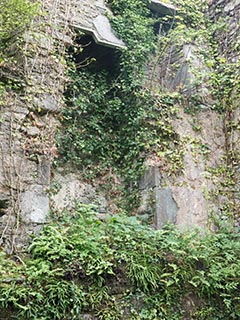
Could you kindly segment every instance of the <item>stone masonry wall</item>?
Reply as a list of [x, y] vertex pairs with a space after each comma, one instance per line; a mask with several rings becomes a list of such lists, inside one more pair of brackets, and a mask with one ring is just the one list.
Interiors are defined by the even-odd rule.
[[[6, 201], [7, 207], [0, 219], [1, 244], [10, 251], [13, 251], [26, 241], [29, 233], [35, 232], [41, 224], [45, 223], [49, 208], [48, 190], [51, 177], [52, 162], [57, 152], [54, 140], [55, 130], [58, 123], [56, 116], [63, 105], [62, 96], [65, 82], [64, 65], [60, 60], [64, 51], [65, 43], [70, 41], [69, 29], [58, 21], [53, 8], [49, 11], [48, 1], [43, 1], [42, 10], [46, 13], [34, 21], [30, 29], [25, 35], [25, 44], [21, 54], [21, 64], [19, 60], [16, 71], [24, 85], [24, 89], [19, 92], [12, 90], [7, 90], [4, 97], [4, 101], [1, 107], [1, 116], [3, 120], [1, 124], [0, 156], [1, 161], [0, 172], [0, 197]], [[51, 1], [51, 6], [59, 6], [58, 1]], [[67, 13], [68, 1], [65, 1], [64, 13]]]
[[[64, 88], [67, 81], [66, 75], [65, 48], [73, 44], [77, 29], [91, 34], [97, 42], [110, 47], [125, 47], [124, 43], [116, 37], [106, 16], [109, 12], [102, 0], [86, 0], [82, 1], [76, 0], [41, 0], [41, 13], [33, 22], [29, 31], [25, 33], [23, 50], [18, 54], [16, 65], [13, 66], [11, 71], [23, 85], [20, 91], [8, 89], [5, 93], [3, 103], [0, 107], [0, 236], [0, 244], [10, 252], [20, 248], [28, 240], [28, 235], [39, 230], [43, 224], [47, 222], [47, 218], [50, 208], [49, 192], [51, 179], [53, 174], [52, 163], [57, 154], [55, 143], [55, 131], [59, 124], [58, 117], [60, 111], [64, 104], [63, 99]], [[0, 70], [0, 76], [4, 76], [4, 70]]]

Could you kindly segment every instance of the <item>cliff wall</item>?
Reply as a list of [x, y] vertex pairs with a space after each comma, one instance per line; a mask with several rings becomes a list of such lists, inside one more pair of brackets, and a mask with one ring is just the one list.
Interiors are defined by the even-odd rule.
[[[42, 1], [41, 11], [45, 13], [36, 18], [29, 31], [25, 33], [24, 44], [18, 62], [10, 66], [1, 66], [0, 73], [2, 79], [7, 77], [21, 81], [20, 89], [8, 88], [4, 93], [1, 106], [0, 176], [1, 234], [1, 244], [11, 251], [15, 250], [29, 234], [37, 231], [46, 221], [51, 206], [55, 211], [71, 207], [75, 199], [85, 202], [96, 202], [105, 214], [109, 202], [108, 195], [98, 195], [93, 182], [82, 182], [79, 171], [66, 176], [63, 167], [56, 175], [53, 162], [57, 155], [57, 149], [55, 145], [55, 132], [59, 124], [59, 113], [64, 104], [63, 95], [67, 81], [65, 56], [66, 48], [73, 46], [76, 38], [76, 30], [90, 34], [99, 45], [117, 48], [125, 48], [125, 43], [114, 34], [106, 17], [108, 10], [102, 1]], [[215, 214], [224, 219], [226, 206], [234, 205], [234, 220], [239, 222], [239, 112], [237, 86], [232, 92], [233, 106], [222, 113], [216, 112], [213, 107], [215, 99], [205, 81], [208, 77], [208, 68], [197, 54], [200, 45], [207, 48], [208, 43], [195, 44], [183, 43], [180, 51], [172, 44], [166, 56], [160, 62], [157, 56], [153, 56], [147, 68], [145, 86], [152, 90], [153, 95], [158, 95], [160, 88], [171, 94], [175, 92], [182, 94], [183, 100], [177, 107], [177, 117], [172, 119], [171, 124], [179, 140], [178, 151], [172, 148], [171, 152], [179, 155], [181, 161], [175, 157], [168, 164], [161, 150], [147, 154], [145, 161], [146, 172], [140, 181], [142, 203], [136, 212], [144, 219], [154, 215], [153, 224], [159, 229], [167, 222], [173, 222], [181, 226], [196, 225], [206, 227], [209, 223], [209, 216]], [[220, 1], [210, 2], [208, 12], [213, 22], [224, 20], [229, 28], [216, 31], [216, 38], [219, 45], [219, 55], [229, 63], [238, 61], [239, 43], [239, 18], [240, 6], [239, 1]], [[197, 112], [192, 110], [191, 99], [196, 93], [200, 98]], [[52, 181], [59, 186], [50, 204], [49, 193]], [[196, 73], [200, 68], [203, 72], [201, 86], [195, 87]], [[221, 185], [221, 181], [226, 181], [229, 173], [232, 185]], [[226, 171], [215, 174], [217, 168], [230, 168], [230, 173]], [[114, 205], [111, 212], [118, 211]]]

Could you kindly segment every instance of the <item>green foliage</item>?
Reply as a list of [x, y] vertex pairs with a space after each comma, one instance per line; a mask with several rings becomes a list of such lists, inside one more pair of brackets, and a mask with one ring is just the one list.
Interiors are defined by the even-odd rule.
[[[146, 154], [151, 150], [155, 153], [158, 144], [162, 157], [171, 158], [172, 152], [166, 150], [175, 149], [178, 157], [178, 138], [171, 125], [171, 119], [176, 113], [175, 103], [177, 99], [166, 95], [153, 97], [150, 92], [142, 87], [144, 79], [144, 70], [148, 57], [154, 50], [156, 42], [156, 37], [153, 26], [154, 18], [144, 2], [140, 0], [122, 1], [108, 1], [109, 5], [114, 14], [110, 19], [114, 29], [127, 45], [127, 50], [123, 49], [120, 54], [115, 53], [116, 62], [109, 70], [102, 67], [95, 69], [93, 61], [88, 67], [78, 69], [71, 66], [70, 75], [73, 81], [66, 92], [67, 106], [63, 111], [62, 122], [63, 127], [58, 136], [59, 153], [63, 162], [70, 162], [88, 173], [93, 172], [95, 168], [110, 168], [120, 176], [124, 183], [125, 192], [131, 195], [124, 207], [129, 211], [136, 205], [138, 180], [143, 170], [143, 164]], [[181, 171], [180, 156], [178, 162], [172, 161]], [[177, 172], [176, 168], [171, 171]]]
[[183, 318], [201, 320], [213, 319], [220, 320], [225, 319], [234, 320], [240, 317], [239, 285], [240, 265], [240, 240], [238, 230], [222, 228], [215, 233], [202, 234], [197, 231], [187, 231], [183, 233], [171, 226], [159, 231], [141, 225], [136, 218], [122, 215], [106, 218], [105, 222], [98, 220], [95, 209], [89, 206], [77, 205], [75, 210], [45, 228], [29, 247], [29, 253], [21, 258], [15, 257], [14, 261], [1, 252], [0, 259], [1, 270], [0, 295], [0, 304], [2, 311], [11, 310], [16, 316], [12, 319], [78, 319], [82, 313], [90, 313], [102, 319], [170, 319], [179, 320]]
[[36, 12], [37, 5], [27, 0], [2, 0], [0, 3], [0, 58], [1, 60], [6, 53], [2, 51], [7, 49], [7, 53], [12, 54], [11, 53], [11, 48], [8, 47], [11, 45], [16, 45], [16, 43], [22, 35], [23, 33], [29, 25]]
[[[22, 58], [20, 52], [21, 54], [21, 46], [24, 32], [29, 26], [33, 18], [37, 13], [37, 2], [33, 3], [27, 0], [1, 0], [0, 3], [0, 71], [3, 67], [3, 72], [0, 72], [0, 106], [2, 102], [2, 97], [6, 89], [13, 89], [15, 90], [20, 88], [23, 81], [23, 79], [19, 80], [16, 80], [16, 76], [10, 77], [11, 73], [15, 73], [19, 66], [19, 62]], [[20, 59], [16, 58], [20, 56]]]

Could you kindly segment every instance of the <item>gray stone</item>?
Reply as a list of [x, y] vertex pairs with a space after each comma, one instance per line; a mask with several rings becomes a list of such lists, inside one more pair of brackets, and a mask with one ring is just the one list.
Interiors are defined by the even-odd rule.
[[193, 226], [206, 227], [208, 216], [208, 211], [207, 202], [202, 191], [199, 187], [196, 190], [194, 185], [192, 185], [192, 189], [190, 186], [186, 187], [182, 186], [177, 187], [173, 187], [173, 195], [176, 200], [177, 204], [179, 208], [177, 215], [176, 224], [181, 227], [189, 226]]
[[[67, 22], [73, 27], [79, 30], [92, 35], [98, 44], [110, 47], [117, 48], [127, 48], [123, 41], [116, 36], [110, 25], [107, 15], [111, 13], [102, 0], [86, 0], [76, 1], [72, 0], [72, 5], [70, 10], [69, 18]], [[61, 16], [64, 21], [66, 20], [66, 16], [62, 14]]]
[[175, 15], [177, 11], [177, 8], [173, 5], [169, 3], [164, 2], [157, 0], [151, 0], [148, 5], [149, 8], [154, 11], [162, 15]]
[[143, 177], [141, 177], [139, 184], [139, 189], [141, 190], [148, 189], [160, 186], [161, 181], [161, 177], [160, 172], [158, 167], [152, 166], [150, 167], [148, 167], [145, 171]]
[[138, 214], [140, 218], [147, 215], [148, 217], [148, 219], [152, 217], [154, 217], [155, 213], [156, 193], [155, 189], [153, 189], [149, 188], [151, 189], [146, 189], [141, 191], [141, 204], [137, 211], [137, 215]]
[[229, 13], [227, 12], [233, 11], [236, 7], [240, 5], [240, 0], [234, 0], [232, 1], [227, 4], [226, 5], [224, 8], [224, 12]]
[[51, 169], [51, 161], [48, 159], [43, 158], [45, 157], [41, 157], [39, 158], [38, 171], [38, 183], [42, 185], [48, 186], [50, 185]]
[[109, 21], [107, 17], [103, 15], [99, 15], [98, 17], [93, 20], [93, 27], [94, 25], [95, 29], [93, 32], [93, 36], [95, 40], [95, 42], [101, 45], [103, 45], [111, 47], [115, 47], [124, 48], [126, 47], [123, 41], [117, 38], [115, 34], [114, 34]]
[[64, 176], [62, 173], [56, 173], [55, 175], [54, 184], [58, 185], [58, 189], [56, 193], [51, 196], [51, 207], [54, 211], [59, 212], [63, 211], [64, 209], [71, 210], [75, 205], [76, 201], [81, 203], [88, 204], [92, 204], [96, 205], [101, 214], [105, 214], [107, 211], [107, 202], [103, 195], [97, 192], [95, 188], [91, 185], [83, 181], [79, 178], [78, 174], [73, 174], [71, 173]]
[[8, 193], [5, 189], [5, 193], [1, 188], [0, 190], [0, 202], [1, 202], [5, 203], [9, 201], [9, 195], [10, 197], [9, 191]]
[[156, 191], [156, 206], [155, 221], [156, 227], [157, 229], [161, 229], [165, 224], [170, 223], [176, 223], [176, 220], [178, 208], [176, 203], [174, 199], [173, 200], [172, 191], [169, 189], [163, 189], [157, 188]]
[[[211, 95], [208, 84], [206, 80], [209, 74], [209, 70], [201, 57], [199, 53], [200, 47], [194, 44], [185, 44], [183, 43], [181, 47], [177, 47], [173, 43], [169, 48], [165, 55], [160, 62], [154, 62], [154, 57], [146, 69], [146, 86], [157, 92], [161, 89], [172, 92], [178, 91], [187, 96], [191, 96], [193, 94], [198, 94], [199, 98], [202, 98], [203, 104], [212, 104], [215, 102], [211, 99]], [[201, 77], [201, 84], [200, 81], [200, 75]], [[198, 74], [198, 77], [195, 75]]]
[[49, 94], [45, 94], [37, 98], [36, 96], [34, 99], [34, 105], [40, 113], [41, 112], [59, 112], [61, 107], [61, 104], [57, 101], [53, 95]]
[[14, 111], [14, 113], [20, 114], [20, 118], [21, 116], [20, 120], [21, 119], [25, 117], [29, 112], [29, 110], [25, 107], [17, 106]]
[[34, 126], [27, 128], [27, 135], [30, 136], [35, 136], [39, 135], [40, 131], [37, 127], [32, 127]]
[[79, 319], [80, 320], [96, 320], [98, 319], [94, 316], [90, 314], [82, 314]]
[[[46, 49], [49, 53], [49, 51], [53, 50], [53, 44], [52, 39], [49, 35], [38, 32], [28, 32], [30, 33], [25, 33], [25, 34], [24, 38], [27, 43], [30, 43], [34, 45], [35, 46], [36, 44], [39, 48]], [[43, 51], [41, 51], [41, 54], [43, 54]]]
[[100, 12], [106, 14], [107, 9], [105, 4], [104, 1], [105, 0], [96, 0], [95, 4], [96, 8], [98, 8]]
[[177, 205], [172, 195], [172, 191], [168, 188], [161, 188], [161, 182], [162, 178], [158, 166], [149, 166], [146, 170], [143, 177], [141, 179], [139, 185], [141, 192], [142, 198], [141, 205], [138, 209], [138, 215], [145, 220], [149, 219], [153, 219], [153, 223], [157, 229], [162, 228], [165, 224], [170, 223], [175, 223], [178, 209]]
[[48, 196], [44, 191], [42, 187], [38, 186], [31, 186], [31, 189], [28, 190], [22, 193], [20, 197], [20, 208], [22, 220], [26, 223], [42, 224], [46, 222], [48, 211], [49, 213], [49, 201]]

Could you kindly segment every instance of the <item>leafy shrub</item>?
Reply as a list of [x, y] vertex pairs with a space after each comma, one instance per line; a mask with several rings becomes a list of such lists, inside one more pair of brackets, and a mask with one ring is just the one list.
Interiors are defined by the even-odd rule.
[[32, 19], [37, 11], [37, 5], [28, 0], [1, 0], [0, 5], [0, 58], [3, 54], [3, 50], [7, 49], [10, 44], [16, 44], [16, 42], [20, 37], [29, 25]]
[[136, 218], [123, 215], [107, 217], [105, 222], [98, 220], [94, 207], [79, 205], [71, 214], [46, 227], [38, 237], [34, 239], [26, 255], [20, 259], [16, 258], [15, 262], [2, 253], [0, 259], [1, 268], [0, 305], [2, 309], [15, 311], [17, 319], [77, 319], [83, 312], [91, 313], [101, 319], [180, 319], [216, 319], [238, 319], [240, 315], [239, 293], [240, 255], [239, 233], [234, 230], [221, 229], [216, 233], [208, 233], [204, 235], [197, 231], [188, 231], [184, 233], [169, 225], [159, 232], [140, 224]]

